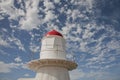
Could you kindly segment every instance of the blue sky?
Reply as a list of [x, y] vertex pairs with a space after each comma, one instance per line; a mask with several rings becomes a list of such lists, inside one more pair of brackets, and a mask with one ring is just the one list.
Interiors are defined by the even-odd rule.
[[25, 64], [31, 60], [40, 58], [39, 57], [41, 41], [41, 40], [45, 33], [53, 29], [55, 29], [63, 34], [63, 35], [67, 42], [66, 41], [66, 46], [67, 58], [71, 60], [75, 60], [78, 64], [78, 68], [77, 69], [70, 72], [70, 74], [71, 80], [120, 80], [120, 24], [120, 0], [0, 0], [0, 80], [17, 80], [18, 78], [25, 77], [35, 77], [36, 73], [28, 69], [27, 68]]

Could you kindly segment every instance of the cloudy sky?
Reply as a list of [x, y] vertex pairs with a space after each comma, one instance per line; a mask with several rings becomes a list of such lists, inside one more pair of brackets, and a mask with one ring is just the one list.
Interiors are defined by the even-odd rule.
[[47, 32], [53, 29], [55, 29], [63, 34], [63, 35], [67, 42], [66, 45], [67, 58], [70, 60], [74, 60], [78, 63], [78, 67], [77, 69], [70, 72], [70, 74], [71, 80], [120, 80], [120, 24], [120, 0], [0, 0], [0, 80], [17, 80], [18, 78], [25, 77], [25, 78], [30, 77], [35, 77], [36, 73], [28, 69], [27, 68], [25, 64], [31, 60], [39, 58], [41, 39], [44, 35]]

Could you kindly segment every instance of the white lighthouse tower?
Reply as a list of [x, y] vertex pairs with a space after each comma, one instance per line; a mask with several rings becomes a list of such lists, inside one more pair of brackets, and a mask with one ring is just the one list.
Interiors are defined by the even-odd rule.
[[54, 30], [53, 30], [49, 32], [43, 37], [42, 42], [41, 50], [40, 55], [40, 59], [36, 60], [33, 60], [28, 63], [28, 67], [32, 70], [36, 71], [37, 73], [35, 78], [33, 79], [19, 79], [22, 80], [70, 80], [69, 73], [67, 72], [74, 69], [78, 66], [77, 65], [76, 63], [72, 61], [68, 61], [66, 58], [65, 45], [65, 40], [62, 35], [63, 34], [61, 34], [58, 32]]

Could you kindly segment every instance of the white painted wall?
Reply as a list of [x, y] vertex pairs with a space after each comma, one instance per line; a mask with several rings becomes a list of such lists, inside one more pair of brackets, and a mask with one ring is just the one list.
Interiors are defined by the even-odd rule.
[[40, 68], [40, 69], [37, 73], [36, 78], [35, 76], [35, 80], [70, 80], [68, 70], [64, 68], [60, 67], [42, 67], [44, 68]]
[[62, 37], [54, 35], [55, 36], [47, 36], [42, 39], [42, 43], [40, 55], [40, 59], [66, 59], [65, 46], [65, 39]]

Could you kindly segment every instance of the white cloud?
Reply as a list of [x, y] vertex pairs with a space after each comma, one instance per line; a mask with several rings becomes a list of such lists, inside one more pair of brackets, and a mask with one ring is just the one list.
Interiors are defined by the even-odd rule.
[[74, 61], [75, 61], [76, 58], [74, 54], [72, 53], [70, 53], [66, 55], [67, 60]]
[[88, 8], [91, 8], [89, 9], [93, 8], [93, 6], [94, 0], [86, 0], [86, 1], [88, 4]]
[[[68, 20], [70, 16], [74, 19], [72, 20], [76, 20], [77, 18], [87, 20], [89, 20], [89, 16], [88, 18], [84, 13], [80, 13], [82, 12], [78, 9], [75, 9], [71, 11], [69, 9], [67, 13], [68, 15], [69, 13]], [[77, 15], [77, 16], [76, 17], [76, 15]]]
[[77, 9], [78, 10], [74, 10], [70, 13], [72, 13], [71, 16], [73, 19], [74, 20], [80, 16], [81, 15], [79, 10]]
[[86, 7], [86, 11], [87, 11], [92, 8], [93, 8], [93, 6], [94, 0], [85, 0], [87, 1], [82, 0], [78, 1], [80, 0], [76, 1], [72, 1], [75, 5], [82, 6]]
[[12, 71], [12, 69], [19, 69], [23, 68], [24, 69], [28, 69], [26, 66], [26, 64], [20, 63], [6, 63], [2, 61], [0, 61], [0, 66], [1, 64], [0, 69], [0, 73], [8, 73]]
[[20, 16], [23, 16], [24, 15], [24, 11], [20, 9], [15, 8], [14, 5], [14, 0], [2, 0], [1, 4], [0, 2], [1, 7], [0, 5], [1, 9], [0, 7], [1, 11], [1, 13], [4, 14], [6, 14], [10, 16], [9, 19], [13, 19], [18, 20], [16, 19]]
[[0, 61], [0, 66], [1, 64], [0, 69], [0, 73], [6, 73], [11, 72], [11, 69], [14, 68], [19, 68], [17, 67], [21, 65], [20, 64], [10, 63], [5, 63], [2, 61]]
[[21, 62], [23, 60], [19, 57], [16, 57], [14, 60], [17, 62]]
[[107, 44], [107, 47], [110, 49], [120, 49], [120, 45], [119, 41], [115, 40], [113, 40], [111, 41]]
[[[45, 10], [48, 10], [56, 8], [55, 7], [53, 3], [48, 0], [45, 0], [43, 4], [44, 4], [45, 8]], [[58, 0], [58, 1], [59, 1], [60, 0]]]
[[[63, 27], [62, 30], [63, 35], [64, 34], [68, 34], [70, 29], [68, 28], [70, 27]], [[66, 37], [66, 36], [65, 35], [65, 37]]]
[[0, 62], [0, 66], [1, 64], [0, 69], [0, 73], [7, 73], [11, 71], [10, 68], [12, 67], [10, 65], [5, 63], [1, 61]]
[[9, 44], [14, 48], [16, 47], [12, 46], [12, 44], [15, 44], [18, 48], [20, 50], [25, 51], [24, 45], [21, 43], [21, 41], [13, 36], [12, 37], [8, 37]]
[[92, 35], [93, 37], [94, 33], [92, 32], [89, 31], [91, 30], [86, 29], [82, 37], [82, 39], [91, 38]]
[[29, 77], [31, 75], [28, 74], [24, 74], [25, 77]]
[[0, 34], [0, 46], [2, 46], [9, 47], [9, 46], [8, 42], [2, 39]]
[[7, 35], [8, 33], [7, 29], [3, 28], [1, 29], [2, 35], [0, 35], [0, 46], [2, 46], [10, 48], [16, 48], [16, 45], [18, 49], [24, 51], [25, 51], [24, 45], [21, 43], [20, 39], [19, 39], [14, 36], [14, 32], [9, 36]]
[[86, 79], [92, 77], [96, 77], [98, 76], [94, 76], [98, 73], [96, 72], [97, 73], [90, 72], [86, 73], [79, 69], [75, 69], [77, 70], [74, 70], [70, 72], [70, 76], [71, 80], [78, 80], [84, 78]]
[[30, 47], [30, 49], [32, 52], [33, 53], [39, 52], [40, 50], [40, 46], [36, 45], [35, 45], [32, 43], [31, 42], [29, 49]]
[[[9, 43], [4, 39], [4, 35], [1, 35], [0, 33], [0, 46], [10, 47]], [[2, 32], [7, 32], [7, 31], [4, 27], [3, 29], [2, 27], [1, 32], [4, 31]]]
[[57, 24], [56, 26], [53, 22], [49, 22], [48, 20], [47, 26], [50, 26], [46, 28], [46, 30], [50, 30], [54, 29], [58, 31], [59, 31]]
[[70, 79], [72, 80], [76, 80], [80, 79], [80, 78], [85, 76], [85, 73], [78, 69], [71, 71], [70, 74]]
[[[39, 12], [38, 8], [39, 0], [33, 1], [34, 0], [29, 0], [23, 1], [25, 4], [25, 9], [22, 2], [20, 1], [22, 0], [17, 1], [19, 2], [16, 2], [20, 4], [20, 8], [19, 9], [14, 6], [14, 0], [2, 0], [1, 4], [0, 2], [1, 7], [0, 5], [1, 8], [1, 12], [4, 14], [6, 14], [10, 16], [9, 19], [11, 22], [11, 19], [15, 20], [19, 22], [19, 26], [21, 26], [19, 28], [21, 29], [28, 30], [28, 31], [38, 27], [39, 23], [40, 25], [41, 20], [39, 18], [38, 12]], [[10, 24], [11, 27], [14, 26]]]
[[[74, 70], [70, 72], [70, 76], [71, 80], [80, 80], [81, 79], [90, 80], [88, 79], [95, 80], [93, 79], [98, 80], [107, 80], [105, 79], [110, 80], [115, 80], [115, 77], [112, 76], [116, 76], [116, 79], [117, 80], [118, 80], [119, 77], [117, 76], [116, 75], [116, 74], [107, 72], [105, 71], [99, 71], [101, 70], [93, 71], [91, 70], [87, 72], [85, 72], [79, 69], [75, 69], [77, 70]], [[118, 75], [119, 74], [117, 74], [117, 75]]]
[[39, 0], [34, 1], [30, 0], [29, 1], [25, 1], [26, 8], [24, 9], [26, 9], [26, 13], [25, 13], [24, 17], [21, 18], [19, 22], [20, 26], [21, 29], [30, 30], [35, 29], [33, 28], [37, 28], [40, 23], [40, 21], [38, 13], [39, 12], [38, 9]]
[[[86, 66], [83, 67], [94, 69], [105, 69], [103, 68], [107, 69], [105, 67], [109, 68], [111, 67], [110, 64], [112, 65], [116, 59], [116, 55], [118, 55], [120, 46], [119, 45], [119, 41], [114, 38], [119, 36], [114, 34], [116, 34], [114, 29], [110, 28], [109, 29], [108, 31], [106, 27], [108, 25], [96, 25], [98, 24], [94, 22], [87, 24], [85, 24], [82, 28], [81, 24], [77, 23], [74, 23], [74, 27], [69, 21], [67, 22], [66, 23], [65, 27], [62, 27], [62, 33], [65, 34], [65, 36], [64, 34], [66, 41], [67, 39], [67, 46], [68, 50], [66, 51], [70, 52], [74, 51], [72, 52], [74, 53], [78, 51], [79, 52], [84, 52], [89, 53], [90, 56], [91, 54], [91, 57], [86, 59], [85, 57], [83, 61], [82, 59], [82, 61]], [[105, 40], [108, 36], [108, 34], [110, 39], [113, 39], [109, 41], [106, 43], [102, 41]], [[108, 53], [112, 50], [118, 51], [114, 53], [114, 55], [110, 53]], [[100, 31], [105, 31], [105, 33], [103, 32], [100, 33], [98, 32]], [[94, 38], [93, 37], [93, 36], [94, 36], [99, 38]], [[89, 44], [94, 44], [89, 46], [88, 46]], [[78, 54], [81, 55], [85, 53], [83, 53]], [[98, 33], [99, 34], [96, 35], [96, 33]], [[99, 35], [100, 34], [100, 35], [100, 37], [98, 37]], [[87, 56], [87, 54], [84, 55]], [[109, 34], [111, 34], [110, 36]], [[118, 61], [118, 58], [117, 59]], [[87, 62], [84, 62], [85, 61]]]
[[87, 49], [86, 50], [86, 45], [89, 43], [85, 42], [82, 41], [80, 44], [80, 50], [84, 51], [84, 53]]
[[5, 55], [10, 55], [4, 51], [0, 49], [0, 54]]
[[7, 13], [7, 14], [12, 16], [10, 17], [15, 17], [15, 15], [11, 15], [14, 13], [14, 9], [10, 7], [13, 7], [13, 0], [2, 0], [0, 4], [1, 5], [0, 8], [1, 6], [1, 10], [3, 13]]
[[60, 0], [54, 0], [55, 3], [60, 3]]
[[57, 17], [54, 13], [54, 12], [50, 10], [45, 12], [46, 14], [44, 20], [45, 22], [50, 21], [56, 18]]
[[4, 19], [4, 18], [1, 14], [0, 16], [0, 20]]
[[0, 46], [2, 46], [12, 48], [16, 48], [16, 45], [18, 49], [24, 51], [25, 51], [24, 45], [21, 43], [21, 41], [12, 34], [10, 35], [12, 36], [5, 35], [9, 33], [8, 32], [4, 27], [2, 30], [1, 28], [2, 35], [0, 35]]

